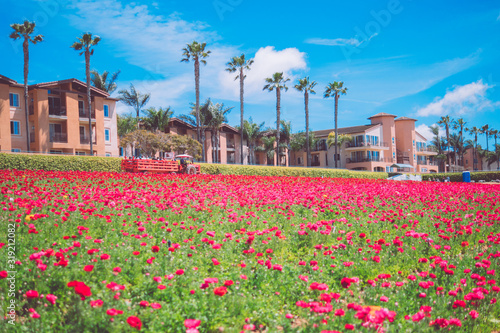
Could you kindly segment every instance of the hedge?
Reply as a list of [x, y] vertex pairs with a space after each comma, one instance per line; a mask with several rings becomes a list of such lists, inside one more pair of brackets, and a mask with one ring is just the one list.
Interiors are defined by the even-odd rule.
[[[69, 171], [73, 170], [84, 171], [104, 171], [119, 172], [122, 158], [104, 157], [80, 156], [48, 155], [39, 155], [0, 153], [0, 169], [37, 170]], [[263, 166], [233, 165], [213, 164], [200, 163], [201, 173], [210, 174], [239, 175], [282, 176], [312, 177], [351, 178], [380, 179], [386, 179], [389, 175], [384, 172], [372, 172], [328, 169], [312, 168], [285, 167]]]
[[[471, 172], [471, 180], [477, 182], [481, 180], [488, 182], [493, 181], [500, 179], [500, 171], [478, 171], [476, 172]], [[441, 173], [437, 174], [422, 174], [422, 180], [427, 181], [437, 178], [441, 181], [449, 176], [451, 182], [462, 182], [462, 173]]]

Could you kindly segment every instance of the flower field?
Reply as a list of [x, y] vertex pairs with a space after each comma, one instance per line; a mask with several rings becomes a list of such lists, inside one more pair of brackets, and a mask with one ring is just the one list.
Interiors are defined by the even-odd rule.
[[[144, 175], [92, 172], [0, 171], [0, 256], [0, 331], [39, 332], [256, 332], [492, 332], [500, 331], [500, 279], [500, 185], [411, 182], [392, 182], [379, 180], [238, 176], [196, 176]], [[15, 303], [15, 313], [7, 307]]]

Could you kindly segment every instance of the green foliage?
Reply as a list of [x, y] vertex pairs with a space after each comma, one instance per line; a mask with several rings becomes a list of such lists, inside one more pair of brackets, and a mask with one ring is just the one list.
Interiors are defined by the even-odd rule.
[[[471, 172], [471, 180], [477, 182], [481, 180], [488, 182], [500, 179], [500, 171], [482, 171], [478, 172]], [[438, 174], [425, 174], [421, 176], [424, 181], [429, 181], [437, 178], [442, 181], [444, 177], [445, 178], [449, 177], [451, 182], [462, 182], [462, 173], [442, 173]]]
[[70, 171], [109, 171], [120, 172], [121, 158], [105, 157], [79, 156], [64, 156], [38, 155], [16, 154], [10, 154], [0, 153], [0, 169], [34, 170]]

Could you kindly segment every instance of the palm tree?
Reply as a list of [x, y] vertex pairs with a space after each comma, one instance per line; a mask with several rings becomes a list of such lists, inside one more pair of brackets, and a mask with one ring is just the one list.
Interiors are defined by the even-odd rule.
[[287, 150], [287, 160], [289, 163], [290, 159], [290, 142], [292, 134], [291, 122], [289, 121], [281, 120], [281, 130], [280, 137], [282, 141], [282, 147], [286, 148]]
[[338, 135], [338, 137], [335, 132], [330, 132], [328, 136], [326, 141], [328, 148], [333, 147], [331, 146], [335, 145], [335, 141], [336, 135], [337, 137], [337, 145], [340, 149], [344, 143], [350, 142], [352, 141], [352, 137], [350, 135], [346, 134], [342, 134]]
[[249, 150], [250, 164], [255, 164], [255, 150], [257, 141], [262, 135], [265, 123], [263, 122], [260, 124], [254, 123], [251, 116], [248, 121], [244, 119], [243, 129], [243, 133], [244, 137], [247, 141], [248, 146]]
[[281, 127], [280, 115], [281, 89], [288, 90], [288, 88], [285, 83], [291, 80], [284, 77], [284, 72], [275, 72], [271, 78], [265, 78], [266, 84], [262, 89], [265, 90], [272, 91], [276, 89], [276, 100], [277, 98], [276, 106], [277, 122], [276, 120], [277, 126], [276, 132], [277, 134], [277, 144], [276, 148], [277, 152], [277, 165], [280, 166], [280, 149], [279, 145], [280, 139], [280, 125]]
[[256, 147], [255, 150], [264, 152], [266, 156], [267, 162], [268, 165], [272, 164], [273, 158], [274, 160], [275, 150], [274, 146], [276, 142], [276, 137], [270, 136], [272, 137], [268, 137], [264, 136], [261, 139], [263, 146]]
[[101, 74], [96, 70], [92, 70], [91, 73], [91, 84], [95, 87], [99, 89], [107, 92], [110, 94], [116, 90], [117, 86], [115, 82], [117, 79], [121, 71], [119, 70], [116, 72], [112, 74], [110, 78], [108, 78], [110, 72], [106, 71], [105, 71]]
[[121, 90], [118, 92], [120, 96], [119, 95], [119, 100], [128, 105], [134, 108], [136, 112], [137, 124], [137, 128], [139, 128], [139, 119], [140, 113], [143, 108], [148, 102], [150, 98], [150, 93], [142, 94], [136, 90], [132, 83], [130, 86], [130, 92], [126, 90]]
[[452, 125], [453, 120], [448, 115], [446, 116], [442, 116], [440, 120], [437, 123], [442, 126], [444, 125], [446, 132], [447, 150], [447, 154], [446, 152], [447, 157], [448, 171], [450, 167], [450, 134], [449, 130], [451, 123]]
[[478, 143], [477, 144], [478, 139], [478, 135], [481, 134], [481, 129], [476, 127], [476, 126], [471, 127], [473, 128], [467, 128], [466, 130], [469, 134], [474, 135], [473, 157], [473, 169], [476, 170], [477, 168], [477, 156], [476, 158]]
[[196, 117], [197, 139], [202, 145], [202, 159], [204, 162], [205, 156], [205, 141], [200, 142], [201, 138], [200, 127], [200, 116], [199, 93], [200, 70], [199, 65], [201, 63], [206, 65], [206, 59], [212, 51], [206, 50], [205, 51], [206, 43], [199, 43], [194, 40], [191, 44], [187, 44], [186, 48], [183, 48], [183, 54], [184, 58], [180, 62], [189, 62], [192, 57], [194, 63], [195, 81], [196, 103], [195, 107], [196, 113]]
[[43, 41], [43, 35], [31, 36], [34, 32], [35, 26], [35, 22], [30, 22], [26, 19], [23, 24], [19, 24], [15, 23], [10, 25], [14, 31], [10, 34], [10, 38], [14, 40], [18, 39], [23, 38], [24, 70], [24, 98], [26, 130], [27, 146], [27, 152], [30, 152], [30, 136], [29, 127], [28, 92], [28, 84], [29, 62], [29, 43], [35, 44], [39, 42]]
[[441, 172], [443, 170], [442, 165], [442, 160], [444, 160], [440, 157], [443, 156], [442, 141], [439, 135], [440, 126], [436, 125], [432, 125], [434, 126], [429, 126], [429, 128], [434, 137], [432, 141], [432, 145], [436, 147], [436, 152], [437, 150], [438, 154], [436, 157], [439, 161], [439, 168]]
[[225, 107], [223, 103], [215, 103], [217, 104], [210, 103], [209, 110], [211, 117], [209, 124], [209, 128], [211, 129], [213, 141], [213, 145], [215, 148], [215, 156], [214, 154], [215, 159], [213, 159], [216, 163], [220, 162], [219, 157], [220, 128], [222, 124], [227, 123], [227, 115], [234, 107]]
[[490, 133], [492, 137], [493, 135], [495, 142], [495, 149], [494, 151], [497, 157], [497, 165], [497, 169], [500, 170], [500, 160], [498, 157], [500, 155], [498, 155], [500, 151], [498, 146], [497, 143], [497, 139], [500, 133], [498, 130], [494, 129], [490, 129]]
[[[460, 142], [462, 146], [462, 148], [464, 147], [464, 138], [463, 134], [465, 127], [465, 125], [468, 123], [462, 118], [458, 118], [460, 119], [453, 120], [453, 129], [458, 130], [459, 130]], [[465, 151], [462, 149], [460, 159], [461, 159], [461, 165], [464, 166], [464, 155]]]
[[486, 151], [489, 151], [489, 148], [488, 139], [490, 135], [489, 125], [487, 124], [480, 128], [480, 134], [486, 135], [485, 136], [486, 138], [486, 142], [487, 146]]
[[243, 150], [243, 145], [244, 111], [244, 80], [246, 77], [243, 70], [250, 70], [250, 66], [253, 64], [254, 60], [249, 58], [249, 60], [245, 59], [245, 53], [240, 56], [231, 58], [231, 61], [227, 63], [226, 71], [233, 73], [234, 72], [239, 71], [239, 74], [235, 78], [235, 80], [240, 79], [240, 134], [241, 136], [240, 145], [241, 165], [244, 161]]
[[71, 46], [74, 50], [79, 51], [84, 50], [79, 55], [85, 54], [86, 74], [86, 88], [87, 92], [88, 114], [89, 126], [90, 148], [90, 154], [93, 155], [93, 136], [92, 132], [91, 111], [90, 76], [90, 57], [94, 52], [93, 46], [97, 45], [101, 39], [99, 36], [93, 37], [91, 33], [84, 33], [81, 38], [79, 36], [76, 41]]
[[168, 126], [170, 119], [173, 114], [173, 110], [169, 107], [164, 110], [161, 106], [157, 111], [155, 107], [152, 107], [145, 110], [146, 116], [141, 118], [141, 122], [142, 122], [146, 130], [154, 132], [158, 131], [165, 132], [165, 130]]
[[133, 117], [131, 114], [121, 115], [117, 115], [117, 122], [118, 136], [121, 138], [125, 135], [132, 132], [136, 130], [137, 126], [137, 118]]
[[326, 88], [324, 95], [324, 98], [334, 97], [335, 99], [334, 124], [335, 128], [335, 155], [334, 159], [335, 163], [335, 168], [337, 168], [338, 142], [338, 137], [337, 133], [338, 131], [337, 127], [338, 123], [337, 118], [338, 120], [338, 103], [339, 95], [345, 95], [347, 92], [347, 88], [344, 88], [343, 85], [344, 84], [341, 80], [340, 82], [334, 81], [333, 83], [329, 83]]
[[314, 88], [318, 83], [315, 81], [310, 81], [308, 76], [304, 78], [298, 80], [298, 84], [295, 85], [294, 88], [301, 92], [304, 92], [305, 111], [306, 135], [306, 153], [307, 167], [311, 167], [311, 156], [309, 140], [309, 94], [315, 94]]

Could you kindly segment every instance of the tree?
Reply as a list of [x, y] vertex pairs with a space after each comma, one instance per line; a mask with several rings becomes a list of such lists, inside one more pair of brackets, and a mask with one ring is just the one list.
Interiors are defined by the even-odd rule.
[[500, 170], [500, 159], [497, 157], [500, 155], [498, 155], [500, 151], [498, 150], [500, 149], [497, 144], [497, 140], [499, 136], [500, 132], [499, 131], [494, 129], [490, 129], [490, 134], [494, 137], [495, 143], [495, 148], [494, 153], [496, 154], [497, 158], [497, 170]]
[[460, 119], [453, 120], [453, 129], [458, 130], [459, 130], [460, 141], [459, 139], [459, 141], [462, 147], [461, 155], [460, 157], [461, 161], [461, 165], [464, 166], [464, 158], [465, 150], [462, 148], [465, 146], [464, 142], [464, 138], [463, 133], [464, 135], [465, 125], [468, 123], [462, 118], [458, 118]]
[[254, 60], [249, 58], [249, 60], [245, 59], [245, 53], [240, 56], [231, 58], [231, 61], [227, 63], [226, 71], [233, 73], [234, 72], [239, 71], [239, 74], [235, 78], [235, 80], [240, 79], [240, 130], [241, 140], [240, 145], [241, 165], [244, 161], [243, 150], [243, 145], [244, 111], [244, 80], [246, 77], [243, 70], [250, 70], [250, 66], [253, 64]]
[[28, 89], [29, 60], [29, 43], [35, 44], [39, 42], [43, 41], [43, 35], [32, 36], [34, 32], [35, 26], [35, 22], [30, 22], [26, 20], [21, 24], [14, 23], [9, 26], [14, 30], [9, 36], [14, 40], [23, 38], [24, 71], [24, 99], [25, 113], [26, 131], [27, 147], [27, 151], [30, 152], [30, 141], [29, 120]]
[[280, 131], [281, 131], [280, 135], [282, 143], [282, 147], [287, 149], [287, 157], [288, 163], [290, 160], [290, 142], [292, 133], [291, 122], [289, 121], [281, 120], [281, 127]]
[[161, 106], [158, 110], [154, 107], [151, 107], [145, 110], [146, 115], [145, 117], [141, 117], [141, 121], [145, 129], [154, 132], [158, 131], [165, 132], [165, 130], [168, 126], [170, 119], [173, 114], [173, 112], [169, 106], [164, 110]]
[[140, 113], [144, 107], [148, 102], [150, 98], [150, 93], [142, 94], [136, 90], [132, 83], [130, 86], [130, 92], [126, 90], [121, 90], [118, 92], [120, 96], [119, 95], [119, 100], [129, 106], [133, 107], [136, 112], [137, 124], [137, 128], [139, 128], [139, 121]]
[[137, 118], [133, 117], [130, 113], [125, 115], [117, 115], [117, 130], [119, 138], [121, 138], [125, 135], [136, 130], [137, 126]]
[[486, 150], [488, 153], [489, 149], [488, 139], [490, 135], [490, 131], [489, 126], [487, 123], [486, 125], [482, 126], [480, 130], [480, 134], [485, 135], [486, 139], [486, 144], [487, 146]]
[[[291, 135], [290, 144], [290, 150], [293, 151], [297, 152], [303, 149], [307, 149], [306, 144], [307, 146], [307, 140], [305, 132], [299, 132]], [[311, 150], [315, 145], [318, 140], [315, 137], [314, 132], [311, 132], [309, 136], [309, 150]]]
[[297, 90], [304, 93], [305, 112], [306, 136], [306, 153], [307, 167], [311, 167], [311, 146], [309, 143], [309, 94], [315, 94], [314, 88], [318, 83], [315, 81], [310, 81], [309, 77], [307, 77], [298, 80], [298, 84], [294, 86]]
[[220, 128], [222, 124], [227, 123], [227, 115], [234, 107], [225, 107], [223, 103], [215, 103], [217, 104], [210, 103], [209, 108], [210, 116], [209, 127], [211, 130], [213, 141], [213, 147], [215, 147], [215, 157], [214, 162], [220, 162], [219, 157]]
[[447, 115], [448, 116], [442, 116], [440, 120], [437, 123], [440, 125], [445, 127], [446, 133], [447, 151], [446, 156], [447, 154], [447, 159], [448, 169], [449, 171], [450, 165], [450, 133], [449, 131], [451, 123], [452, 125], [453, 120]]
[[334, 97], [335, 99], [334, 123], [335, 129], [335, 159], [334, 157], [335, 164], [335, 168], [337, 168], [337, 160], [336, 156], [338, 155], [338, 134], [337, 136], [338, 127], [337, 129], [338, 123], [338, 103], [339, 95], [345, 95], [347, 92], [347, 88], [344, 88], [343, 85], [344, 84], [341, 80], [340, 82], [334, 81], [333, 83], [329, 83], [326, 88], [324, 95], [324, 98]]
[[90, 148], [90, 154], [93, 155], [93, 140], [91, 114], [92, 105], [91, 104], [91, 96], [90, 89], [91, 85], [90, 80], [90, 56], [93, 55], [94, 51], [93, 47], [97, 45], [101, 39], [99, 36], [94, 36], [90, 33], [83, 33], [82, 37], [78, 37], [76, 42], [74, 42], [71, 46], [74, 50], [79, 51], [83, 50], [79, 55], [84, 54], [85, 58], [86, 74], [86, 86], [87, 94], [88, 114], [89, 126]]
[[[184, 121], [191, 125], [200, 129], [201, 133], [201, 142], [203, 142], [202, 147], [202, 154], [206, 154], [205, 153], [205, 134], [206, 130], [210, 128], [211, 119], [212, 115], [210, 110], [210, 106], [212, 103], [210, 99], [207, 99], [203, 105], [199, 109], [197, 115], [196, 108], [196, 104], [191, 104], [191, 112], [186, 115], [180, 115], [179, 118]], [[203, 155], [202, 159], [204, 162], [207, 156]], [[212, 131], [212, 141], [215, 134]]]
[[[187, 44], [186, 48], [183, 49], [183, 54], [184, 58], [180, 62], [189, 62], [192, 57], [194, 62], [195, 82], [196, 104], [195, 106], [196, 114], [197, 141], [201, 141], [200, 124], [200, 116], [199, 99], [200, 91], [199, 86], [200, 74], [199, 63], [206, 65], [206, 59], [212, 51], [206, 50], [205, 51], [206, 43], [199, 43], [194, 40], [191, 44]], [[205, 143], [206, 142], [202, 141], [202, 156], [203, 154], [202, 162], [205, 158]]]
[[255, 164], [255, 150], [258, 139], [262, 136], [263, 130], [265, 123], [263, 122], [259, 124], [253, 122], [251, 116], [248, 121], [244, 119], [243, 129], [243, 133], [244, 137], [247, 141], [249, 152], [249, 164]]
[[276, 142], [276, 137], [269, 137], [263, 136], [261, 139], [263, 145], [255, 148], [256, 151], [261, 151], [265, 153], [267, 161], [267, 165], [269, 165], [273, 164], [273, 160], [275, 155], [275, 150], [274, 146]]
[[440, 128], [438, 125], [432, 125], [434, 126], [429, 126], [429, 128], [434, 137], [432, 141], [431, 140], [433, 147], [434, 145], [438, 154], [436, 158], [439, 162], [439, 171], [443, 171], [442, 161], [447, 157], [443, 154], [443, 146], [442, 141], [439, 134]]
[[109, 71], [105, 71], [101, 74], [96, 70], [92, 70], [91, 73], [91, 84], [95, 87], [99, 89], [107, 92], [110, 94], [116, 90], [117, 86], [115, 82], [117, 79], [121, 71], [119, 70], [111, 75], [111, 77], [107, 77], [109, 76]]
[[280, 128], [281, 124], [280, 119], [280, 114], [281, 90], [283, 89], [287, 92], [288, 88], [285, 83], [291, 80], [289, 78], [285, 78], [283, 72], [275, 72], [271, 78], [265, 78], [266, 84], [263, 88], [263, 90], [267, 90], [271, 92], [271, 91], [276, 90], [276, 98], [277, 130], [276, 128], [277, 136], [277, 145], [276, 149], [278, 158], [277, 159], [277, 165], [280, 166], [280, 149], [279, 145], [280, 139]]
[[481, 132], [481, 129], [480, 129], [475, 126], [471, 127], [473, 128], [467, 128], [466, 130], [469, 134], [474, 135], [473, 157], [473, 169], [476, 170], [478, 161], [477, 160], [477, 149], [478, 145], [477, 140], [478, 142], [478, 136]]

